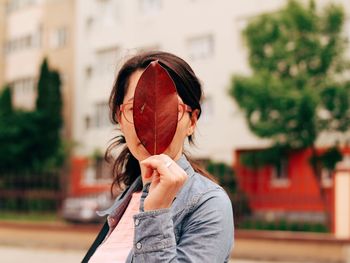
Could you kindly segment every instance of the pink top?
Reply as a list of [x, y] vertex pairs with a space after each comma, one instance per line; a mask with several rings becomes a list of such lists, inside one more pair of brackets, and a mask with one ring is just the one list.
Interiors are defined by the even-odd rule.
[[89, 261], [91, 263], [124, 263], [133, 246], [134, 230], [134, 226], [133, 215], [139, 213], [140, 200], [142, 192], [132, 193], [132, 197], [128, 206], [119, 222], [115, 228], [109, 236], [97, 249]]

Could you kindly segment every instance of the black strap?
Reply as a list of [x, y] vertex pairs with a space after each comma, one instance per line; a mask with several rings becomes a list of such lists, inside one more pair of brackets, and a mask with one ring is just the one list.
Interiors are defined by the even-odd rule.
[[87, 263], [92, 255], [93, 255], [99, 245], [102, 243], [106, 236], [109, 230], [109, 226], [107, 222], [108, 221], [106, 221], [96, 238], [95, 240], [87, 252], [82, 261], [82, 263]]
[[[106, 221], [95, 240], [84, 257], [82, 261], [82, 263], [88, 263], [91, 257], [95, 252], [98, 247], [103, 241], [106, 237], [109, 231], [109, 226], [107, 221]], [[125, 198], [124, 199], [115, 212], [115, 214], [113, 218], [117, 221], [115, 222], [118, 223], [124, 213], [131, 199], [133, 191], [129, 192], [128, 190], [129, 188], [122, 194], [121, 198]], [[136, 189], [142, 187], [142, 182], [140, 178], [136, 186]], [[125, 196], [126, 192], [129, 195]], [[147, 186], [147, 193], [148, 191], [148, 187], [150, 186]]]
[[[106, 221], [98, 235], [93, 243], [89, 249], [82, 262], [83, 263], [87, 263], [92, 255], [93, 255], [98, 247], [103, 241], [106, 237], [108, 233], [110, 228], [107, 221]], [[116, 224], [118, 224], [126, 209], [130, 201], [132, 196], [132, 192], [131, 192], [126, 196], [125, 195], [124, 199], [115, 212], [115, 214], [113, 217], [115, 220]]]

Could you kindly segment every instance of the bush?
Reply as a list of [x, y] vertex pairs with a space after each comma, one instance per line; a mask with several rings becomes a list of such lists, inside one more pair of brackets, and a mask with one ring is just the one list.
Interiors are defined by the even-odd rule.
[[330, 231], [325, 224], [314, 222], [289, 222], [285, 220], [272, 221], [268, 221], [255, 219], [245, 219], [240, 222], [238, 226], [239, 229], [244, 229], [267, 230], [287, 231], [298, 232], [310, 232], [325, 233]]
[[244, 192], [239, 189], [236, 176], [234, 170], [230, 166], [226, 164], [209, 161], [206, 167], [207, 171], [213, 175], [217, 179], [219, 184], [224, 188], [228, 195], [231, 200], [234, 214], [235, 224], [238, 224], [244, 216], [250, 215], [251, 211], [249, 204], [248, 199]]

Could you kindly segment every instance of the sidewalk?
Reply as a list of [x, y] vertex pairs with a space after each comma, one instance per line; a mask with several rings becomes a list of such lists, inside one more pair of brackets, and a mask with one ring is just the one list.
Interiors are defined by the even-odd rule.
[[[41, 262], [60, 263], [64, 262], [67, 263], [75, 263], [80, 262], [84, 255], [84, 251], [74, 250], [65, 250], [43, 249], [24, 248], [18, 247], [0, 247], [1, 263], [16, 263], [20, 262], [35, 263]], [[230, 263], [270, 263], [272, 262], [260, 261], [253, 261], [239, 260], [235, 259], [230, 261]]]
[[[323, 234], [307, 234], [303, 233], [256, 231], [249, 231], [237, 230], [235, 238], [235, 247], [232, 256], [234, 262], [258, 262], [262, 263], [267, 262], [301, 262], [306, 263], [319, 262], [333, 262], [350, 263], [350, 240], [336, 240], [331, 235]], [[98, 225], [73, 225], [61, 223], [32, 223], [8, 222], [0, 221], [0, 247], [3, 251], [1, 255], [17, 248], [23, 248], [23, 256], [25, 257], [26, 251], [30, 254], [35, 254], [36, 250], [45, 251], [44, 254], [51, 255], [61, 254], [64, 249], [64, 255], [80, 258], [87, 250], [96, 236], [100, 228]], [[63, 262], [77, 262], [62, 259]]]
[[0, 221], [0, 245], [3, 246], [24, 247], [39, 248], [71, 249], [80, 250], [87, 250], [93, 241], [99, 231], [100, 226], [96, 225], [73, 225], [61, 223], [51, 223], [14, 222]]
[[276, 262], [282, 262], [287, 260], [299, 262], [336, 263], [350, 263], [350, 239], [342, 240], [336, 239], [330, 234], [306, 233], [302, 233], [282, 231], [250, 231], [238, 230], [235, 237], [236, 243], [235, 248], [233, 253], [233, 257], [249, 259], [253, 259], [276, 260]]

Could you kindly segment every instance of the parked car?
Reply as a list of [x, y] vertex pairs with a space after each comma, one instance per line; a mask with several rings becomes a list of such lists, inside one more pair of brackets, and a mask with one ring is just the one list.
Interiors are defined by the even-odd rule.
[[97, 194], [80, 196], [78, 197], [70, 197], [66, 198], [63, 202], [62, 211], [62, 217], [66, 220], [72, 222], [82, 222], [87, 223], [100, 222], [104, 220], [104, 218], [97, 215], [96, 211], [104, 210], [109, 207], [113, 204], [113, 200], [111, 199], [110, 192], [103, 192]]

